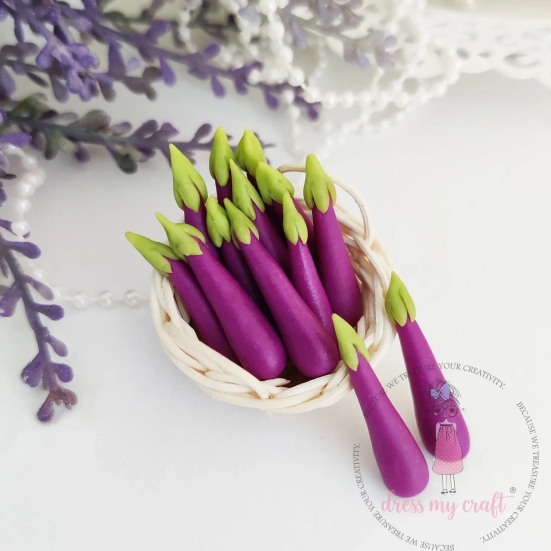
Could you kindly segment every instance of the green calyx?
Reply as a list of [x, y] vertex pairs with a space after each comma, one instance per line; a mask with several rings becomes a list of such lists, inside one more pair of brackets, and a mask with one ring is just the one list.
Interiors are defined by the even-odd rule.
[[291, 196], [287, 193], [283, 198], [283, 226], [284, 232], [289, 242], [296, 245], [299, 239], [301, 240], [303, 244], [307, 243], [308, 237], [308, 230], [304, 219], [297, 209]]
[[259, 162], [266, 162], [266, 158], [260, 142], [254, 133], [250, 130], [245, 130], [245, 131], [240, 141], [237, 146], [235, 153], [236, 160], [240, 167], [254, 177], [256, 177], [256, 170]]
[[336, 190], [333, 182], [330, 177], [326, 174], [319, 161], [313, 154], [309, 154], [306, 160], [306, 173], [304, 189], [304, 198], [307, 205], [311, 210], [314, 206], [320, 211], [325, 213], [328, 209], [331, 203], [336, 204]]
[[260, 193], [265, 204], [271, 205], [273, 201], [282, 205], [284, 196], [287, 194], [294, 195], [294, 186], [285, 176], [276, 169], [264, 162], [258, 163], [255, 176]]
[[226, 186], [228, 182], [230, 173], [229, 166], [229, 161], [235, 159], [235, 156], [230, 146], [225, 130], [221, 127], [219, 127], [214, 134], [213, 143], [209, 160], [209, 168], [211, 176], [222, 186]]
[[206, 206], [206, 223], [209, 235], [216, 247], [221, 247], [223, 240], [230, 242], [232, 238], [231, 235], [231, 226], [224, 208], [220, 205], [215, 197], [212, 196], [207, 199]]
[[185, 155], [182, 154], [179, 149], [172, 144], [169, 145], [173, 178], [173, 188], [175, 200], [181, 209], [184, 205], [195, 212], [198, 212], [202, 201], [206, 201], [208, 194], [206, 186], [202, 177]]
[[351, 369], [355, 371], [357, 370], [359, 362], [358, 354], [361, 354], [369, 362], [369, 354], [365, 343], [350, 324], [336, 314], [332, 314], [332, 318], [336, 333], [341, 357], [345, 364]]
[[205, 238], [199, 230], [188, 224], [171, 222], [160, 213], [156, 213], [156, 217], [163, 227], [167, 235], [170, 247], [179, 258], [184, 259], [188, 256], [195, 256], [203, 254], [200, 246], [197, 240], [198, 238], [205, 244]]
[[251, 243], [251, 234], [253, 233], [258, 240], [259, 234], [257, 229], [253, 222], [242, 212], [228, 199], [224, 199], [224, 205], [231, 224], [232, 233], [237, 241], [247, 245]]
[[171, 248], [165, 244], [154, 241], [146, 237], [128, 231], [125, 235], [128, 240], [138, 251], [156, 270], [165, 275], [170, 274], [172, 271], [171, 265], [167, 259], [178, 260], [177, 256]]
[[260, 195], [241, 170], [231, 159], [229, 162], [232, 180], [232, 197], [234, 205], [240, 210], [249, 218], [254, 221], [256, 217], [255, 204], [262, 213], [266, 209]]
[[415, 305], [406, 287], [396, 273], [392, 272], [390, 284], [386, 295], [385, 304], [387, 315], [402, 327], [406, 324], [408, 317], [412, 323], [416, 318], [416, 310]]

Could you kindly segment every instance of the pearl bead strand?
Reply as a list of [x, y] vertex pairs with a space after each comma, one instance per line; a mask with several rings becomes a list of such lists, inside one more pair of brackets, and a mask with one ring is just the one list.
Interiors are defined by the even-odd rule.
[[[38, 166], [38, 161], [36, 157], [18, 148], [6, 148], [5, 152], [18, 157], [25, 172], [16, 182], [14, 191], [15, 197], [12, 202], [14, 210], [19, 217], [11, 223], [12, 232], [21, 240], [26, 240], [30, 231], [30, 226], [24, 215], [32, 208], [30, 199], [36, 190], [45, 183], [46, 172]], [[98, 296], [81, 291], [72, 294], [60, 286], [48, 283], [45, 270], [39, 267], [31, 259], [24, 259], [32, 277], [51, 288], [56, 300], [68, 303], [79, 309], [84, 309], [93, 304], [105, 309], [110, 309], [121, 304], [130, 308], [139, 308], [146, 300], [143, 295], [134, 290], [129, 290], [119, 296], [108, 290], [101, 292]]]

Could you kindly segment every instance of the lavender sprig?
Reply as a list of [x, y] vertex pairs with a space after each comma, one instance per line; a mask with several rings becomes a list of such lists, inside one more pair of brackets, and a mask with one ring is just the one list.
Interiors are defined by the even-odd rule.
[[[47, 159], [52, 159], [61, 151], [70, 152], [80, 162], [86, 162], [91, 157], [87, 145], [97, 145], [106, 149], [124, 173], [134, 173], [137, 169], [137, 163], [145, 161], [153, 157], [158, 150], [169, 160], [169, 143], [175, 144], [190, 160], [194, 161], [196, 152], [210, 150], [212, 143], [212, 127], [208, 124], [201, 125], [189, 141], [174, 141], [178, 131], [169, 123], [160, 124], [153, 120], [147, 121], [134, 130], [129, 122], [112, 124], [110, 116], [102, 110], [93, 110], [80, 117], [71, 112], [61, 113], [47, 106], [42, 95], [33, 95], [18, 103], [9, 104], [4, 114], [4, 125], [8, 128], [14, 128], [19, 131], [12, 135], [19, 136], [22, 141], [27, 137], [34, 147], [43, 150]], [[0, 133], [0, 144], [3, 137]]]
[[[13, 283], [9, 286], [0, 286], [0, 317], [10, 317], [14, 313], [18, 303], [22, 302], [28, 320], [35, 337], [38, 349], [36, 356], [26, 365], [22, 372], [23, 381], [31, 387], [37, 387], [41, 382], [48, 395], [36, 414], [40, 422], [52, 421], [55, 411], [55, 405], [63, 403], [70, 410], [78, 401], [75, 393], [61, 386], [60, 382], [67, 383], [73, 379], [73, 371], [69, 365], [52, 360], [51, 349], [60, 357], [67, 356], [67, 348], [64, 343], [54, 337], [40, 317], [45, 316], [54, 322], [64, 317], [64, 310], [59, 305], [38, 303], [33, 297], [31, 289], [34, 288], [45, 300], [53, 300], [53, 293], [47, 286], [25, 274], [17, 259], [18, 254], [34, 259], [40, 257], [40, 250], [34, 243], [11, 241], [5, 238], [0, 231], [0, 268], [5, 276], [13, 276]], [[0, 220], [0, 228], [10, 231], [10, 221]]]
[[[303, 97], [303, 90], [284, 82], [277, 84], [248, 82], [250, 73], [258, 68], [258, 62], [235, 68], [225, 69], [217, 66], [214, 61], [220, 50], [218, 44], [211, 44], [198, 53], [171, 51], [158, 44], [160, 38], [171, 32], [176, 46], [182, 47], [174, 22], [155, 17], [159, 2], [155, 0], [149, 10], [145, 10], [137, 21], [117, 12], [110, 12], [103, 9], [107, 2], [98, 3], [94, 0], [82, 0], [82, 8], [78, 9], [56, 0], [0, 0], [0, 15], [13, 17], [14, 33], [19, 44], [28, 44], [25, 35], [26, 28], [45, 39], [45, 46], [37, 53], [34, 65], [19, 59], [15, 69], [13, 56], [21, 58], [29, 53], [13, 50], [0, 58], [0, 97], [9, 97], [13, 81], [6, 68], [26, 74], [39, 85], [44, 85], [44, 79], [37, 73], [44, 72], [48, 77], [57, 99], [63, 101], [71, 94], [77, 94], [84, 102], [101, 93], [109, 101], [116, 97], [114, 82], [121, 82], [133, 92], [152, 98], [156, 95], [151, 83], [161, 80], [168, 85], [175, 84], [176, 77], [171, 63], [185, 65], [192, 76], [209, 81], [215, 96], [223, 97], [226, 92], [223, 80], [230, 80], [238, 93], [245, 94], [251, 87], [262, 90], [267, 105], [274, 110], [279, 106], [278, 95], [287, 90], [292, 91], [295, 105], [306, 108], [309, 118], [319, 117], [319, 105], [307, 102]], [[99, 71], [99, 61], [86, 45], [93, 39], [108, 46], [108, 67], [106, 71]], [[136, 67], [136, 58], [125, 59], [121, 50], [122, 45], [130, 46], [147, 65], [140, 76], [131, 74]], [[147, 27], [142, 31], [139, 25]]]

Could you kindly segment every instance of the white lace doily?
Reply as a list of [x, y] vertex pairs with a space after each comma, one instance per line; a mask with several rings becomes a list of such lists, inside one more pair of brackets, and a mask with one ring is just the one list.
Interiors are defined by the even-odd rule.
[[428, 24], [434, 37], [455, 50], [460, 60], [460, 71], [464, 73], [480, 73], [493, 70], [509, 78], [518, 79], [527, 79], [534, 78], [551, 87], [551, 17], [548, 16], [549, 10], [542, 10], [542, 17], [517, 17], [504, 15], [509, 11], [503, 10], [494, 15], [489, 11], [440, 9], [434, 8], [427, 10], [426, 16]]

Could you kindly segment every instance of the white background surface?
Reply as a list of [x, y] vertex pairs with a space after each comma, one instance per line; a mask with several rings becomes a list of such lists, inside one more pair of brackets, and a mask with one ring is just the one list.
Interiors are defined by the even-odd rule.
[[[22, 313], [0, 323], [0, 550], [11, 551], [91, 550], [120, 551], [238, 549], [243, 551], [404, 549], [409, 546], [387, 533], [365, 509], [354, 481], [352, 445], [360, 442], [363, 480], [379, 503], [386, 494], [373, 464], [365, 425], [353, 394], [331, 408], [294, 417], [279, 418], [213, 401], [177, 370], [162, 353], [147, 310], [78, 311], [69, 307], [64, 321], [50, 324], [54, 334], [68, 343], [79, 403], [72, 412], [59, 410], [52, 425], [42, 427], [33, 416], [44, 395], [22, 384], [18, 374], [36, 350]], [[523, 399], [537, 425], [543, 463], [534, 495], [517, 522], [486, 547], [502, 550], [547, 548], [542, 527], [548, 523], [549, 463], [549, 347], [550, 189], [551, 93], [535, 83], [508, 81], [492, 75], [462, 78], [444, 99], [433, 102], [385, 134], [354, 138], [325, 162], [326, 169], [362, 189], [373, 213], [375, 226], [418, 305], [418, 318], [439, 359], [478, 366], [507, 382], [507, 398], [467, 374], [456, 377], [473, 435], [473, 452], [465, 461], [465, 472], [458, 475], [458, 497], [487, 493], [486, 480], [495, 478], [495, 491], [527, 483], [527, 435], [514, 404]], [[48, 183], [36, 193], [29, 218], [50, 280], [74, 290], [148, 290], [149, 269], [123, 238], [127, 229], [161, 239], [153, 211], [175, 217], [169, 168], [160, 157], [131, 177], [121, 174], [100, 151], [89, 165], [78, 165], [66, 157], [47, 164]], [[121, 92], [121, 100], [107, 108], [117, 120], [169, 119], [187, 135], [201, 123], [223, 124], [235, 137], [251, 126], [267, 140], [281, 143], [285, 130], [279, 116], [244, 98], [214, 99], [201, 83], [184, 81], [175, 89], [164, 89], [154, 104]], [[446, 532], [445, 520], [416, 519], [414, 515], [387, 516], [403, 531], [424, 540], [456, 544], [455, 550], [475, 548], [462, 542], [471, 529], [481, 536], [504, 520], [478, 517], [470, 523], [460, 519]], [[384, 383], [404, 371], [398, 342], [377, 370]], [[415, 433], [407, 384], [390, 395]], [[281, 147], [268, 153], [274, 164], [295, 160]], [[439, 496], [437, 475], [431, 475], [430, 495]], [[200, 156], [198, 167], [207, 175], [207, 156]]]

